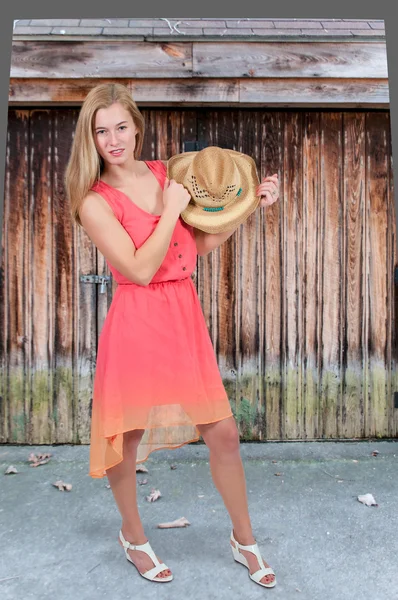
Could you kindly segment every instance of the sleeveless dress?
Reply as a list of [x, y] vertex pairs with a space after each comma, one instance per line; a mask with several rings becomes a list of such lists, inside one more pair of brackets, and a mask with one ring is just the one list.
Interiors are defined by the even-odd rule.
[[[144, 462], [152, 451], [168, 448], [176, 448], [201, 438], [196, 424], [210, 423], [232, 416], [231, 406], [223, 384], [198, 296], [191, 276], [196, 267], [197, 254], [193, 228], [185, 223], [180, 217], [176, 224], [165, 259], [147, 287], [132, 283], [107, 262], [117, 286], [99, 338], [92, 407], [89, 475], [94, 478], [105, 477], [105, 470], [123, 461], [123, 432], [135, 429], [145, 429], [137, 454], [137, 463]], [[100, 180], [91, 188], [106, 200], [138, 249], [153, 232], [160, 218], [140, 208], [124, 193]], [[167, 170], [162, 161], [144, 161], [163, 189]]]

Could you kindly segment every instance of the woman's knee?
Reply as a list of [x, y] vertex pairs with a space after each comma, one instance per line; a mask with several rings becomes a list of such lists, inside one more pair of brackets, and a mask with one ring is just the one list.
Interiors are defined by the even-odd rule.
[[128, 450], [136, 450], [145, 432], [145, 429], [135, 429], [123, 433], [123, 441], [124, 447]]
[[210, 450], [218, 453], [223, 452], [229, 453], [239, 451], [240, 442], [238, 429], [234, 417], [230, 417], [214, 423], [197, 426], [206, 444]]

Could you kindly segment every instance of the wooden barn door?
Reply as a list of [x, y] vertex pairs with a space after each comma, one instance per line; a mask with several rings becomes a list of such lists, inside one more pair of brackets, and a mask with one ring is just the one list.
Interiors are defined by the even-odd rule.
[[[221, 372], [243, 439], [262, 440], [383, 437], [398, 436], [398, 413], [393, 404], [393, 391], [398, 390], [393, 275], [395, 256], [393, 185], [389, 114], [385, 112], [323, 111], [271, 111], [247, 109], [152, 110], [143, 109], [147, 128], [142, 159], [166, 159], [176, 153], [212, 144], [245, 152], [255, 158], [260, 176], [278, 172], [281, 180], [281, 200], [265, 210], [257, 210], [228, 241], [210, 255], [197, 259], [196, 284]], [[81, 229], [72, 225], [62, 183], [78, 112], [76, 108], [29, 109], [9, 111], [2, 266], [0, 284], [0, 442], [43, 443], [85, 443], [89, 441], [90, 411], [98, 337], [113, 295], [114, 281], [103, 294], [98, 284], [80, 282], [81, 275], [109, 275], [104, 260]]]

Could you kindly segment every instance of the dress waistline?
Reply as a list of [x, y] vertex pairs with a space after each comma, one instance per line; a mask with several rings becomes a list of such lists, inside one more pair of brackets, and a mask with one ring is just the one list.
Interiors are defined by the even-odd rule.
[[[184, 278], [175, 280], [168, 280], [156, 282], [151, 282], [147, 285], [149, 286], [153, 286], [163, 284], [168, 284], [181, 283], [186, 281], [190, 279], [192, 280], [192, 276], [189, 276]], [[135, 283], [133, 282], [120, 282], [122, 283], [117, 282], [117, 286], [126, 286], [147, 287]]]

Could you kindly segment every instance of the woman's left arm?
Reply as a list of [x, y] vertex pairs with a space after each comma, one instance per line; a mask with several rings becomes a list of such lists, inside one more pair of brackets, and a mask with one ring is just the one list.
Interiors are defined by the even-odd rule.
[[[214, 234], [206, 233], [198, 229], [194, 228], [194, 232], [198, 256], [204, 256], [208, 254], [223, 243], [236, 231], [237, 227], [231, 230]], [[256, 194], [261, 197], [259, 207], [265, 207], [274, 203], [279, 197], [279, 189], [278, 174], [264, 178], [256, 190]]]

